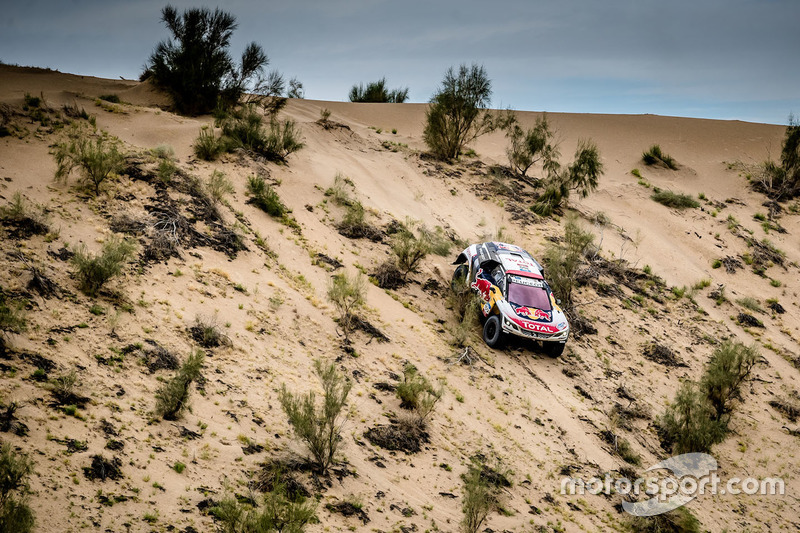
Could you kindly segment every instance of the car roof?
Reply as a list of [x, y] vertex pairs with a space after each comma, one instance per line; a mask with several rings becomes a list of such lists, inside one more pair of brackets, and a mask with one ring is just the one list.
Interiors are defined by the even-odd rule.
[[479, 261], [481, 265], [488, 263], [500, 264], [506, 273], [512, 273], [518, 275], [540, 279], [542, 278], [542, 267], [527, 251], [516, 245], [505, 243], [492, 241], [481, 244], [477, 246], [477, 252], [479, 256]]

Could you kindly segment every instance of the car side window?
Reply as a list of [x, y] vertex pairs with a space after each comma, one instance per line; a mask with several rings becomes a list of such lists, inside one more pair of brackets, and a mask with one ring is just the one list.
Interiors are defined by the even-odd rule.
[[506, 282], [504, 274], [502, 267], [498, 266], [492, 271], [492, 275], [495, 281], [497, 286], [499, 287], [503, 294], [505, 294], [506, 288]]

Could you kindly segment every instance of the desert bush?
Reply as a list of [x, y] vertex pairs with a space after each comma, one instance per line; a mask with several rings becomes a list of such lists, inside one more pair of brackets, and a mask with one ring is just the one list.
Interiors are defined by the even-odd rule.
[[0, 354], [5, 353], [5, 348], [6, 336], [11, 333], [20, 333], [26, 329], [27, 325], [27, 321], [24, 312], [25, 302], [10, 299], [0, 286]]
[[421, 262], [431, 251], [431, 244], [424, 234], [417, 237], [409, 227], [404, 226], [393, 236], [391, 247], [397, 259], [397, 266], [403, 274], [403, 279], [406, 280], [409, 273], [416, 272]]
[[510, 143], [506, 151], [511, 168], [521, 176], [526, 176], [529, 169], [534, 165], [540, 163], [547, 177], [559, 170], [560, 166], [558, 162], [560, 155], [558, 148], [552, 141], [554, 133], [551, 129], [546, 115], [541, 115], [533, 128], [524, 131], [515, 119], [511, 120], [506, 132], [506, 136]]
[[736, 300], [736, 302], [743, 307], [752, 311], [762, 313], [765, 311], [761, 306], [756, 298], [751, 297], [747, 296]]
[[217, 322], [216, 317], [205, 317], [201, 315], [196, 315], [194, 324], [188, 329], [193, 339], [204, 348], [213, 348], [221, 346], [229, 346], [232, 344], [230, 339], [222, 332]]
[[756, 346], [747, 346], [729, 341], [725, 341], [714, 350], [700, 382], [700, 387], [714, 410], [713, 420], [723, 423], [726, 429], [734, 403], [739, 396], [739, 391], [742, 383], [750, 377], [753, 368], [758, 361], [760, 355]]
[[567, 312], [571, 312], [573, 305], [573, 290], [576, 285], [576, 276], [578, 268], [583, 260], [586, 251], [595, 238], [590, 232], [585, 231], [580, 227], [576, 216], [568, 216], [564, 226], [564, 237], [561, 242], [549, 244], [544, 253], [544, 261], [546, 265], [549, 284], [556, 297], [561, 300], [561, 304]]
[[341, 440], [341, 434], [344, 421], [342, 414], [352, 383], [337, 370], [334, 363], [324, 363], [320, 360], [314, 360], [314, 372], [319, 379], [323, 389], [322, 404], [318, 407], [314, 391], [304, 394], [293, 395], [283, 384], [280, 394], [280, 402], [295, 433], [308, 447], [318, 472], [324, 475], [332, 463]]
[[695, 208], [700, 206], [699, 202], [689, 195], [682, 193], [675, 193], [671, 191], [664, 190], [660, 190], [651, 194], [651, 199], [665, 206], [678, 209]]
[[530, 209], [541, 216], [549, 216], [573, 193], [578, 194], [581, 198], [585, 198], [592, 192], [597, 189], [599, 177], [604, 173], [604, 169], [597, 146], [591, 141], [581, 139], [578, 144], [573, 162], [561, 171], [557, 165], [550, 163], [549, 176], [545, 182], [545, 190]]
[[33, 472], [33, 462], [29, 460], [27, 456], [14, 451], [9, 443], [3, 443], [0, 449], [0, 531], [12, 533], [26, 533], [33, 530], [35, 519], [33, 512], [27, 503], [28, 484], [27, 480]]
[[350, 333], [353, 331], [353, 319], [357, 310], [364, 305], [366, 290], [366, 284], [363, 276], [359, 271], [355, 276], [351, 276], [344, 272], [332, 276], [329, 283], [327, 293], [327, 298], [333, 305], [337, 311], [339, 324], [342, 330], [344, 337], [344, 343], [348, 345]]
[[280, 218], [288, 213], [288, 209], [282, 202], [276, 191], [267, 183], [262, 176], [249, 176], [247, 183], [247, 194], [251, 197], [247, 202], [254, 205], [271, 216]]
[[221, 522], [223, 533], [267, 533], [276, 532], [299, 533], [303, 531], [306, 525], [314, 521], [316, 514], [316, 502], [300, 494], [289, 494], [284, 486], [277, 485], [263, 495], [259, 506], [254, 506], [244, 502], [233, 496], [226, 497], [211, 509], [211, 514]]
[[26, 199], [19, 190], [13, 194], [11, 202], [8, 205], [0, 207], [0, 219], [7, 223], [11, 223], [21, 229], [25, 229], [32, 234], [46, 234], [49, 230], [48, 221], [48, 216], [44, 207], [33, 204]]
[[429, 249], [430, 253], [440, 256], [445, 257], [449, 256], [453, 243], [441, 226], [435, 226], [433, 230], [429, 229], [423, 225], [418, 226], [419, 239], [426, 243]]
[[680, 507], [669, 512], [651, 516], [644, 516], [631, 518], [630, 527], [634, 533], [699, 533], [703, 530], [697, 518], [685, 507]]
[[464, 496], [462, 500], [462, 511], [464, 516], [461, 522], [462, 531], [466, 533], [477, 533], [491, 511], [500, 505], [500, 491], [511, 484], [508, 478], [509, 472], [505, 471], [500, 464], [499, 460], [496, 468], [489, 467], [480, 457], [473, 457], [466, 473], [461, 476], [464, 483]]
[[396, 259], [388, 259], [379, 265], [371, 276], [375, 279], [379, 287], [385, 289], [395, 289], [403, 286], [406, 282], [400, 269], [398, 268]]
[[108, 102], [118, 104], [122, 102], [117, 94], [104, 94], [97, 97], [101, 100], [107, 101]]
[[349, 94], [349, 98], [351, 102], [367, 103], [403, 103], [408, 97], [409, 88], [400, 88], [392, 90], [388, 90], [385, 77], [375, 82], [370, 82], [365, 86], [360, 83], [352, 87]]
[[200, 377], [205, 355], [202, 350], [197, 349], [190, 354], [173, 377], [159, 388], [155, 395], [156, 399], [155, 413], [166, 420], [176, 420], [188, 405], [190, 390], [190, 385]]
[[715, 418], [715, 410], [697, 383], [688, 380], [683, 383], [674, 400], [657, 420], [658, 431], [663, 447], [675, 454], [698, 452], [709, 453], [712, 446], [724, 440], [726, 433], [725, 425]]
[[800, 123], [795, 117], [790, 115], [781, 151], [781, 157], [779, 162], [765, 161], [754, 175], [753, 186], [756, 190], [765, 194], [770, 198], [776, 201], [787, 200], [800, 195]]
[[302, 83], [297, 78], [293, 77], [288, 81], [287, 97], [294, 99], [304, 99], [304, 87]]
[[225, 140], [221, 137], [217, 137], [211, 127], [207, 126], [202, 126], [198, 137], [193, 145], [193, 149], [196, 156], [201, 159], [207, 161], [215, 161], [223, 152], [227, 151]]
[[268, 130], [263, 123], [263, 116], [253, 104], [247, 104], [229, 113], [221, 122], [223, 137], [227, 139], [226, 147], [229, 151], [237, 147], [242, 147], [257, 153], [273, 161], [285, 161], [288, 156], [304, 147], [294, 121], [287, 119], [280, 122], [275, 116], [271, 117]]
[[215, 205], [223, 201], [226, 196], [235, 192], [233, 185], [223, 172], [216, 170], [214, 170], [204, 185], [204, 190], [214, 205]]
[[237, 104], [250, 83], [256, 79], [256, 86], [263, 78], [264, 69], [268, 63], [268, 58], [260, 46], [253, 42], [247, 45], [237, 66], [228, 51], [232, 35], [237, 26], [235, 16], [218, 9], [212, 11], [206, 8], [192, 8], [179, 15], [175, 7], [167, 6], [162, 11], [162, 20], [173, 37], [159, 43], [147, 62], [142, 78], [151, 77], [155, 83], [169, 92], [179, 112], [192, 115], [207, 113], [220, 106], [226, 109]]
[[125, 168], [125, 160], [117, 140], [104, 131], [97, 134], [90, 134], [86, 129], [76, 124], [70, 130], [67, 135], [67, 139], [56, 144], [53, 152], [57, 166], [55, 180], [66, 182], [73, 170], [77, 169], [80, 177], [79, 182], [93, 191], [95, 195], [99, 194], [101, 185]]
[[465, 146], [481, 135], [490, 131], [494, 128], [492, 117], [487, 110], [492, 92], [491, 83], [483, 66], [461, 64], [457, 73], [451, 66], [446, 72], [441, 85], [431, 99], [426, 115], [426, 123], [423, 135], [424, 140], [433, 155], [444, 160], [450, 160], [458, 158]]
[[396, 395], [401, 401], [401, 407], [413, 410], [418, 417], [424, 420], [432, 413], [436, 405], [444, 393], [444, 389], [442, 385], [435, 387], [429, 382], [429, 380], [419, 373], [417, 368], [412, 363], [408, 363], [404, 366], [403, 373], [403, 380], [396, 386]]
[[678, 166], [674, 159], [667, 154], [662, 152], [661, 148], [658, 144], [654, 144], [642, 154], [642, 159], [645, 164], [649, 166], [656, 165], [660, 165], [672, 170], [677, 170]]
[[111, 278], [120, 274], [124, 265], [134, 254], [136, 247], [135, 242], [112, 235], [103, 243], [100, 253], [96, 255], [89, 253], [86, 246], [82, 245], [76, 249], [71, 261], [75, 268], [75, 275], [79, 284], [79, 288], [92, 297]]

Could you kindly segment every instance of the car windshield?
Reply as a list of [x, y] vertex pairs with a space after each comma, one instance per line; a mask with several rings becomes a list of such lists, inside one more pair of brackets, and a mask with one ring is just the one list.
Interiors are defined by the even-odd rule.
[[[519, 279], [522, 283], [517, 282], [513, 276], [509, 279], [507, 300], [515, 305], [529, 307], [547, 311], [551, 311], [551, 305], [549, 296], [543, 282], [536, 280], [530, 280], [526, 278]], [[540, 286], [534, 286], [533, 284], [542, 285]]]

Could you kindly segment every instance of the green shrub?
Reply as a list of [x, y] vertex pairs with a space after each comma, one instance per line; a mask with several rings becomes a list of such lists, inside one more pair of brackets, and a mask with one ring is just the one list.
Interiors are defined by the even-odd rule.
[[716, 259], [712, 261], [712, 265], [711, 265], [713, 269], [717, 269], [721, 267], [722, 265], [722, 263], [720, 259]]
[[366, 290], [366, 284], [363, 275], [359, 272], [354, 276], [350, 276], [346, 272], [342, 272], [331, 277], [328, 287], [327, 296], [328, 300], [332, 303], [336, 310], [338, 315], [338, 321], [344, 336], [344, 343], [348, 345], [350, 333], [353, 329], [355, 313], [360, 307], [364, 305]]
[[674, 401], [657, 421], [659, 435], [665, 448], [669, 449], [676, 454], [694, 452], [708, 453], [713, 445], [723, 441], [729, 431], [728, 426], [735, 402], [740, 396], [740, 387], [750, 375], [760, 356], [755, 346], [748, 347], [731, 341], [725, 341], [716, 348], [709, 361], [699, 383], [688, 381], [684, 382]]
[[105, 132], [93, 136], [83, 128], [75, 124], [68, 133], [67, 139], [55, 145], [54, 154], [57, 166], [55, 177], [56, 181], [67, 182], [69, 176], [74, 169], [78, 169], [80, 177], [80, 183], [93, 191], [95, 195], [99, 194], [101, 185], [125, 168], [125, 159], [123, 154], [120, 150], [118, 141]]
[[451, 67], [446, 72], [440, 88], [434, 93], [426, 113], [426, 124], [424, 129], [423, 138], [429, 149], [434, 156], [444, 160], [450, 160], [458, 158], [465, 146], [481, 135], [494, 129], [492, 117], [487, 110], [492, 92], [491, 83], [484, 68], [476, 64], [469, 66], [461, 64], [457, 72]]
[[294, 121], [288, 119], [280, 121], [275, 117], [271, 117], [268, 130], [263, 124], [263, 116], [251, 103], [231, 112], [221, 123], [223, 136], [229, 139], [227, 149], [230, 150], [237, 147], [245, 148], [261, 155], [270, 160], [284, 162], [288, 156], [304, 147]]
[[228, 51], [230, 41], [237, 24], [234, 16], [218, 9], [197, 8], [187, 9], [180, 17], [174, 7], [166, 6], [162, 11], [162, 19], [173, 38], [161, 41], [147, 62], [142, 78], [152, 77], [154, 82], [168, 91], [179, 112], [192, 115], [207, 113], [218, 107], [228, 108], [238, 103], [248, 86], [255, 80], [257, 85], [263, 78], [263, 72], [268, 63], [268, 58], [260, 46], [255, 43], [248, 44], [243, 52], [240, 63], [236, 66]]
[[409, 88], [400, 88], [392, 90], [388, 89], [385, 78], [382, 78], [375, 82], [370, 82], [365, 86], [360, 83], [352, 87], [349, 94], [349, 98], [351, 102], [369, 103], [403, 103], [408, 97]]
[[343, 425], [342, 414], [352, 383], [336, 369], [335, 363], [324, 363], [320, 360], [314, 360], [314, 371], [322, 384], [323, 394], [322, 404], [317, 406], [316, 395], [313, 391], [300, 395], [295, 395], [289, 392], [284, 383], [280, 393], [280, 402], [296, 435], [308, 446], [319, 474], [325, 474], [332, 463], [341, 440], [341, 433]]
[[419, 235], [419, 239], [427, 243], [430, 253], [440, 256], [445, 257], [449, 256], [453, 243], [445, 233], [444, 229], [440, 226], [436, 226], [432, 231], [425, 226], [421, 224], [418, 229]]
[[726, 430], [734, 404], [740, 395], [740, 388], [744, 381], [750, 377], [752, 370], [760, 357], [758, 350], [755, 346], [747, 346], [729, 341], [725, 341], [717, 347], [713, 353], [700, 382], [700, 387], [714, 410], [713, 420], [724, 423]]
[[432, 250], [430, 241], [426, 237], [424, 233], [418, 238], [409, 228], [404, 226], [393, 237], [391, 244], [391, 248], [397, 259], [397, 265], [399, 269], [403, 274], [403, 280], [407, 279], [408, 274], [417, 271], [418, 267], [422, 261]]
[[594, 240], [594, 235], [580, 228], [576, 216], [568, 216], [564, 226], [564, 237], [561, 242], [549, 244], [544, 253], [544, 261], [546, 265], [548, 281], [553, 292], [560, 301], [562, 306], [567, 312], [571, 312], [573, 305], [573, 290], [576, 284], [576, 274], [586, 251]]
[[94, 255], [88, 252], [86, 246], [82, 245], [75, 250], [75, 254], [71, 260], [75, 268], [75, 273], [80, 289], [90, 296], [94, 296], [97, 292], [109, 279], [120, 274], [124, 265], [134, 254], [136, 247], [135, 242], [112, 235], [102, 246], [100, 254]]
[[461, 528], [464, 533], [477, 533], [492, 510], [500, 507], [500, 495], [502, 489], [511, 485], [508, 479], [508, 473], [500, 470], [499, 460], [497, 468], [492, 468], [487, 465], [478, 457], [474, 457], [471, 462], [466, 473], [461, 476], [464, 486], [464, 495], [462, 501], [462, 511], [464, 515], [461, 522]]
[[98, 98], [101, 100], [103, 100], [108, 102], [117, 104], [121, 103], [121, 101], [118, 95], [114, 94], [106, 94], [104, 95], [100, 95]]
[[254, 205], [271, 216], [280, 218], [287, 214], [288, 210], [281, 200], [277, 193], [261, 176], [249, 176], [247, 183], [247, 194], [251, 197], [247, 202]]
[[714, 410], [704, 393], [693, 381], [685, 381], [676, 396], [674, 402], [669, 405], [664, 413], [657, 421], [660, 438], [663, 446], [674, 454], [697, 452], [709, 453], [712, 446], [724, 440], [726, 433], [725, 425], [714, 417]]
[[529, 169], [537, 163], [541, 163], [543, 169], [548, 176], [557, 171], [559, 167], [558, 159], [560, 155], [557, 145], [551, 143], [554, 134], [551, 130], [546, 114], [537, 119], [535, 127], [524, 131], [513, 117], [505, 135], [511, 141], [506, 152], [511, 166], [519, 175], [526, 176]]
[[291, 494], [283, 484], [275, 484], [272, 489], [264, 494], [260, 505], [255, 507], [233, 496], [226, 497], [211, 509], [211, 514], [222, 523], [222, 532], [227, 533], [270, 533], [274, 532], [301, 533], [307, 524], [313, 522], [316, 517], [316, 502], [300, 494]]
[[689, 195], [682, 193], [675, 193], [671, 191], [661, 190], [651, 195], [651, 199], [661, 204], [671, 208], [681, 209], [692, 208], [696, 208], [700, 206], [699, 202]]
[[597, 146], [591, 141], [581, 139], [578, 144], [573, 161], [565, 170], [560, 170], [559, 162], [550, 162], [549, 167], [549, 176], [545, 182], [545, 190], [530, 209], [541, 216], [550, 216], [573, 192], [584, 198], [597, 189], [599, 177], [604, 173], [604, 169]]
[[333, 185], [326, 190], [324, 194], [332, 199], [335, 204], [342, 206], [348, 206], [353, 203], [353, 199], [351, 198], [349, 189], [353, 189], [353, 183], [349, 178], [340, 172], [337, 172], [334, 178]]
[[224, 139], [215, 135], [213, 129], [208, 126], [202, 126], [198, 137], [193, 145], [193, 149], [196, 156], [201, 159], [207, 161], [215, 161], [222, 153], [226, 151], [226, 144]]
[[233, 185], [222, 171], [214, 170], [204, 185], [205, 192], [211, 200], [214, 205], [215, 205], [223, 201], [226, 196], [235, 192]]
[[694, 515], [685, 507], [680, 507], [666, 513], [645, 517], [636, 517], [631, 520], [631, 530], [636, 533], [699, 533], [702, 531], [700, 523]]
[[3, 443], [0, 449], [0, 531], [12, 533], [26, 533], [33, 530], [35, 519], [33, 512], [27, 503], [28, 484], [27, 480], [33, 472], [33, 464], [26, 455], [15, 452], [9, 443]]
[[677, 170], [678, 166], [674, 159], [670, 156], [662, 152], [661, 147], [657, 144], [653, 144], [647, 151], [643, 152], [642, 159], [646, 165], [652, 166], [653, 165], [661, 165], [672, 170]]
[[180, 474], [185, 470], [186, 466], [183, 462], [177, 462], [173, 465], [173, 469], [176, 473]]
[[43, 104], [44, 100], [43, 96], [37, 97], [33, 96], [29, 93], [26, 92], [24, 95], [24, 106], [27, 108], [39, 108]]
[[742, 297], [744, 298], [737, 299], [736, 302], [743, 307], [752, 311], [763, 313], [764, 311], [756, 298], [750, 297]]
[[444, 392], [444, 388], [440, 386], [436, 388], [423, 376], [419, 373], [417, 368], [412, 363], [408, 363], [404, 366], [403, 373], [403, 380], [397, 385], [396, 392], [397, 397], [401, 400], [401, 407], [408, 409], [414, 410], [419, 417], [424, 420], [431, 414], [434, 409], [436, 404], [441, 398]]
[[198, 349], [191, 353], [174, 376], [160, 387], [156, 393], [156, 405], [155, 410], [156, 414], [166, 420], [176, 420], [188, 405], [191, 383], [195, 381], [200, 377], [205, 357], [204, 352]]
[[27, 326], [27, 322], [24, 311], [25, 302], [17, 300], [10, 299], [0, 287], [0, 354], [4, 353], [5, 347], [5, 337], [10, 333], [20, 333], [25, 330]]

